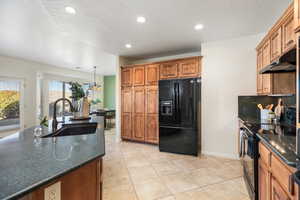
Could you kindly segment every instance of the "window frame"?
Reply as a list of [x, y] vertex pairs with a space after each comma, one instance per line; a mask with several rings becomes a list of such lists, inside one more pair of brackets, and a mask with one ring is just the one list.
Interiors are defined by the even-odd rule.
[[[19, 105], [20, 113], [20, 126], [19, 130], [22, 130], [26, 128], [25, 126], [24, 117], [25, 102], [24, 94], [26, 85], [25, 84], [25, 80], [22, 78], [13, 77], [5, 76], [0, 76], [0, 81], [16, 81], [20, 83], [19, 89], [20, 95]], [[0, 131], [0, 134], [14, 130], [15, 129], [6, 129], [8, 130], [4, 130]]]

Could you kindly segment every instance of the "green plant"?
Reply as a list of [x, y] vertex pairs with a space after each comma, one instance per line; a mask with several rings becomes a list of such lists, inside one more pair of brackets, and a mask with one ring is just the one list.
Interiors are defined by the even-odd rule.
[[97, 99], [91, 101], [92, 106], [93, 105], [97, 105], [95, 104], [101, 103], [101, 101], [98, 97]]
[[48, 121], [47, 116], [45, 116], [41, 119], [40, 124], [42, 126], [48, 127]]
[[82, 85], [77, 82], [70, 82], [69, 84], [71, 85], [70, 89], [72, 92], [72, 96], [69, 97], [71, 98], [75, 101], [77, 101], [84, 97], [85, 97], [85, 93], [83, 89]]

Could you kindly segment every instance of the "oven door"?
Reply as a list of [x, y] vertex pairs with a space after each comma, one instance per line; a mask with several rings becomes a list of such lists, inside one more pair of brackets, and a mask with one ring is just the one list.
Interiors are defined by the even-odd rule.
[[258, 195], [257, 196], [258, 180], [258, 171], [257, 166], [258, 168], [257, 157], [257, 148], [258, 148], [257, 144], [257, 140], [256, 136], [249, 133], [247, 129], [242, 129], [240, 132], [241, 141], [240, 142], [240, 156], [241, 158], [244, 175], [244, 179], [250, 196], [252, 200], [256, 200]]

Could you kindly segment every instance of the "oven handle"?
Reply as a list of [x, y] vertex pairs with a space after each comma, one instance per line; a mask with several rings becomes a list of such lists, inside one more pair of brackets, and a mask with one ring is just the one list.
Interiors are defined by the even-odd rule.
[[247, 134], [244, 132], [247, 131], [243, 128], [240, 128], [240, 148], [239, 157], [242, 158], [244, 157], [246, 152], [245, 151], [245, 142], [248, 138]]

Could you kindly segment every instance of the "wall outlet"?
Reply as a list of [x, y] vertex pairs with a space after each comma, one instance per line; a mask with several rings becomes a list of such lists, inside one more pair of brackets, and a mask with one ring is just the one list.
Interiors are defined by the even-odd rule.
[[45, 187], [44, 194], [44, 200], [61, 200], [61, 182], [58, 182], [54, 184], [46, 188]]

